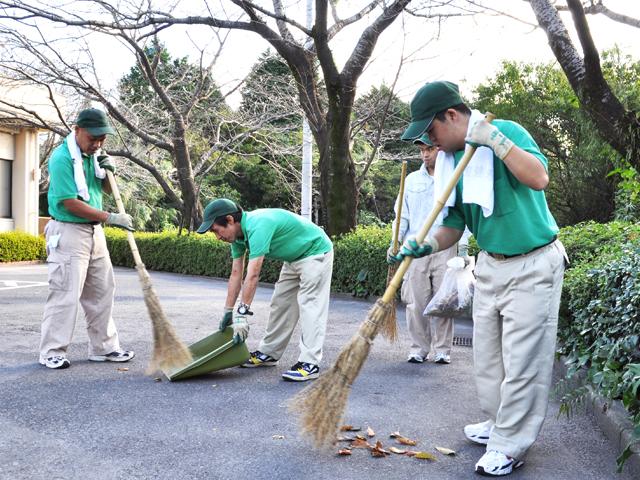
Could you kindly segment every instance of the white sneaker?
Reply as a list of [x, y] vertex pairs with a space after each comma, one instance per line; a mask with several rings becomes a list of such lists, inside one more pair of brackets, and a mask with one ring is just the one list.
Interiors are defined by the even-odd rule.
[[64, 369], [69, 367], [70, 363], [68, 359], [61, 355], [57, 355], [59, 356], [54, 356], [39, 360], [39, 363], [51, 369]]
[[436, 354], [433, 359], [433, 362], [439, 364], [449, 364], [451, 363], [450, 356], [449, 354], [441, 353], [436, 353]]
[[475, 472], [485, 476], [502, 476], [510, 474], [514, 470], [522, 466], [524, 463], [495, 450], [489, 450], [478, 461], [475, 466]]
[[117, 350], [104, 355], [90, 355], [88, 360], [96, 362], [120, 362], [118, 363], [127, 362], [136, 356], [134, 351]]
[[466, 437], [473, 442], [484, 445], [487, 445], [489, 440], [490, 435], [493, 428], [493, 423], [489, 420], [484, 422], [473, 424], [466, 425], [463, 430]]
[[410, 354], [408, 357], [407, 362], [410, 363], [414, 363], [419, 364], [424, 362], [425, 358], [424, 356], [417, 354]]

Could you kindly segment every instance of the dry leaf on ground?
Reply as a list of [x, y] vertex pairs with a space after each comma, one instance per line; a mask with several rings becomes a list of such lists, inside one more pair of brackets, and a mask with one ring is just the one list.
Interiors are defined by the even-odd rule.
[[354, 441], [350, 444], [350, 448], [370, 448], [372, 447], [366, 440], [358, 438], [357, 438], [353, 440]]
[[281, 440], [279, 439], [283, 439], [286, 437], [283, 435], [272, 435], [272, 439], [276, 439]]
[[351, 425], [344, 425], [340, 427], [340, 431], [360, 431], [361, 429], [362, 428]]
[[355, 440], [356, 437], [344, 436], [337, 436], [336, 441], [338, 442], [351, 441]]
[[352, 455], [352, 453], [350, 449], [344, 448], [346, 449], [342, 449], [338, 450], [337, 454], [343, 456]]
[[448, 448], [435, 446], [437, 447], [434, 448], [441, 453], [445, 455], [453, 456], [457, 453], [453, 450]]
[[388, 436], [391, 438], [395, 438], [400, 437], [402, 436], [399, 431], [397, 431], [392, 433]]
[[367, 428], [367, 433], [368, 437], [374, 437], [375, 435], [375, 434], [374, 430], [370, 427]]
[[127, 367], [120, 367], [116, 369], [118, 370], [117, 371], [121, 372], [125, 372], [129, 371], [129, 368]]
[[425, 460], [432, 460], [432, 461], [436, 460], [436, 456], [428, 452], [420, 451], [415, 453], [414, 457], [418, 459]]
[[390, 454], [389, 453], [388, 451], [384, 449], [382, 443], [379, 441], [377, 441], [374, 447], [371, 448], [371, 452], [372, 456], [377, 457], [382, 457]]
[[417, 445], [417, 441], [415, 440], [410, 439], [403, 436], [397, 436], [395, 438], [397, 442], [404, 445], [413, 446]]
[[392, 446], [388, 449], [393, 453], [398, 454], [403, 454], [407, 453], [407, 450], [397, 448]]

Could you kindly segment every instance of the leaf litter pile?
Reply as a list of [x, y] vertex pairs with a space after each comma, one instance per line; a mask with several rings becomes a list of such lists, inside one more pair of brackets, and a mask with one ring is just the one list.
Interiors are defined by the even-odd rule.
[[[346, 446], [338, 450], [337, 454], [341, 456], [351, 456], [354, 449], [368, 449], [373, 457], [385, 457], [393, 454], [411, 457], [421, 460], [427, 460], [434, 461], [438, 458], [432, 453], [411, 448], [417, 446], [418, 441], [406, 437], [397, 432], [392, 433], [388, 436], [396, 444], [393, 446], [385, 447], [381, 440], [376, 440], [375, 443], [371, 443], [376, 434], [374, 430], [369, 426], [366, 430], [366, 435], [360, 433], [350, 434], [350, 432], [360, 432], [361, 428], [350, 425], [343, 425], [340, 429], [341, 434], [336, 438], [337, 442], [350, 442]], [[457, 453], [451, 449], [443, 447], [435, 447], [435, 450], [446, 456], [453, 456]]]

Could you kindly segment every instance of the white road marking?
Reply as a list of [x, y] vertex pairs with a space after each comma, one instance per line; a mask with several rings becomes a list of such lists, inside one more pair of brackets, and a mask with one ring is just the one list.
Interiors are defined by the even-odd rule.
[[4, 280], [0, 280], [0, 291], [4, 290], [8, 290], [15, 289], [36, 287], [48, 285], [48, 282], [42, 282], [22, 281]]

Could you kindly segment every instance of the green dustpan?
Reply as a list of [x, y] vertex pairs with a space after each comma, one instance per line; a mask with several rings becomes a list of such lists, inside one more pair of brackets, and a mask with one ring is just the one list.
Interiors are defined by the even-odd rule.
[[250, 356], [249, 352], [244, 342], [236, 345], [233, 344], [233, 329], [228, 327], [223, 331], [218, 331], [191, 345], [189, 347], [193, 357], [193, 361], [185, 367], [170, 371], [163, 371], [166, 377], [171, 381], [184, 379], [239, 365], [245, 362]]

